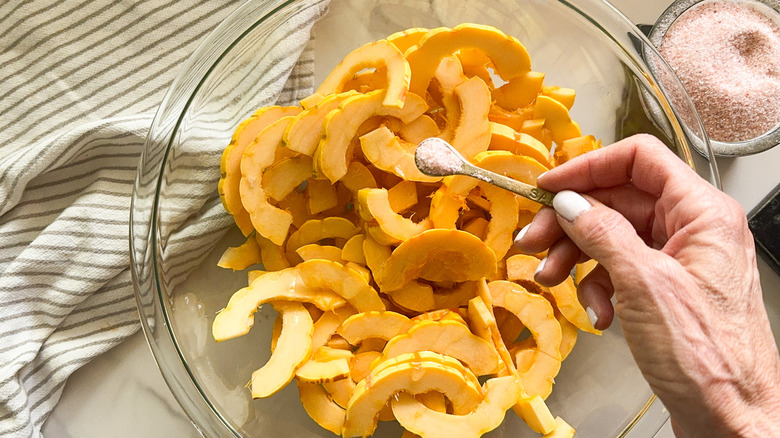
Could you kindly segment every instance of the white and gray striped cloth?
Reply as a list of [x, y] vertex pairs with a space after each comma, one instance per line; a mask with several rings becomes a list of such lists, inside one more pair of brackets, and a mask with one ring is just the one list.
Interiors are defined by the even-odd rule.
[[[91, 359], [116, 345], [140, 328], [131, 282], [128, 237], [129, 204], [138, 161], [154, 113], [179, 67], [209, 33], [239, 5], [241, 0], [169, 0], [70, 0], [66, 1], [8, 0], [0, 1], [0, 437], [37, 437], [48, 414], [56, 405], [68, 376]], [[293, 87], [312, 87], [312, 67], [309, 59], [307, 70], [296, 72]], [[282, 41], [279, 48], [299, 55], [303, 47], [285, 47]], [[278, 95], [283, 91], [286, 76], [271, 89]], [[286, 87], [283, 99], [298, 97]], [[298, 31], [308, 34], [311, 23]]]

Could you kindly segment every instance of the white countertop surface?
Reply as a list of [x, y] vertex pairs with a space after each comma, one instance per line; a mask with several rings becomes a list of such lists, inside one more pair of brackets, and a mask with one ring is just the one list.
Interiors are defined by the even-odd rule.
[[[165, 384], [143, 336], [140, 331], [122, 344], [81, 368], [69, 379], [59, 404], [45, 424], [43, 431], [44, 436], [60, 438], [120, 437], [195, 437], [199, 436]], [[750, 210], [774, 187], [780, 183], [780, 147], [752, 156], [718, 160], [724, 191], [738, 200], [746, 211]], [[759, 264], [765, 297], [776, 336], [780, 333], [780, 278], [760, 259]], [[613, 0], [614, 4], [634, 22], [652, 24], [669, 3], [668, 1], [648, 2], [637, 0]], [[659, 438], [673, 437], [668, 423], [658, 434]]]

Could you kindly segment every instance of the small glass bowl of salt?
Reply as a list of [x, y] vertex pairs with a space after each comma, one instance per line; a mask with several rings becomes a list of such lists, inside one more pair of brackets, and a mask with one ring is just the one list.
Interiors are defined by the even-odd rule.
[[650, 31], [649, 38], [680, 79], [696, 108], [716, 156], [740, 156], [758, 153], [780, 144], [780, 0], [677, 0], [669, 6]]

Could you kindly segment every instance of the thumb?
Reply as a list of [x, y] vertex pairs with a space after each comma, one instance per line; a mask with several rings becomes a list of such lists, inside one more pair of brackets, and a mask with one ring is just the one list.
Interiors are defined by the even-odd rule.
[[573, 191], [565, 190], [556, 194], [553, 200], [553, 206], [558, 216], [558, 222], [564, 231], [574, 243], [586, 254], [600, 263], [613, 276], [627, 269], [633, 271], [640, 261], [647, 258], [649, 249], [628, 220], [616, 211], [590, 197], [585, 197]]

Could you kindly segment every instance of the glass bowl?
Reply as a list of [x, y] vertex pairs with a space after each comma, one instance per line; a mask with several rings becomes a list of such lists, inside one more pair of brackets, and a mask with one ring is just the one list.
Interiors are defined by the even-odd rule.
[[[215, 314], [224, 307], [232, 293], [246, 285], [246, 273], [217, 268], [217, 260], [226, 247], [239, 244], [243, 238], [223, 208], [217, 194], [220, 156], [238, 124], [260, 107], [274, 103], [281, 92], [283, 104], [293, 103], [311, 91], [298, 95], [282, 85], [303, 51], [296, 71], [314, 68], [313, 84], [291, 74], [304, 88], [320, 81], [346, 53], [363, 44], [407, 28], [449, 26], [470, 22], [495, 26], [521, 40], [531, 55], [533, 69], [546, 73], [545, 83], [576, 89], [577, 98], [571, 114], [586, 132], [608, 143], [641, 131], [656, 135], [709, 182], [720, 185], [715, 163], [693, 106], [678, 81], [663, 80], [663, 87], [655, 78], [659, 73], [675, 77], [641, 32], [610, 4], [597, 0], [458, 1], [454, 0], [375, 0], [287, 1], [251, 0], [239, 8], [200, 45], [172, 85], [153, 122], [139, 167], [131, 212], [131, 252], [137, 299], [144, 332], [165, 380], [197, 429], [205, 436], [329, 436], [306, 416], [294, 384], [268, 399], [251, 401], [246, 385], [250, 375], [268, 359], [273, 312], [268, 305], [257, 311], [254, 327], [247, 336], [216, 344], [209, 331]], [[584, 333], [560, 371], [548, 403], [552, 412], [572, 423], [580, 437], [652, 437], [668, 417], [641, 376], [617, 324], [599, 337]], [[491, 436], [537, 437], [512, 413]], [[377, 436], [399, 436], [401, 428], [382, 422]], [[311, 25], [315, 37], [310, 44], [305, 30]], [[294, 39], [303, 28], [305, 38]]]

